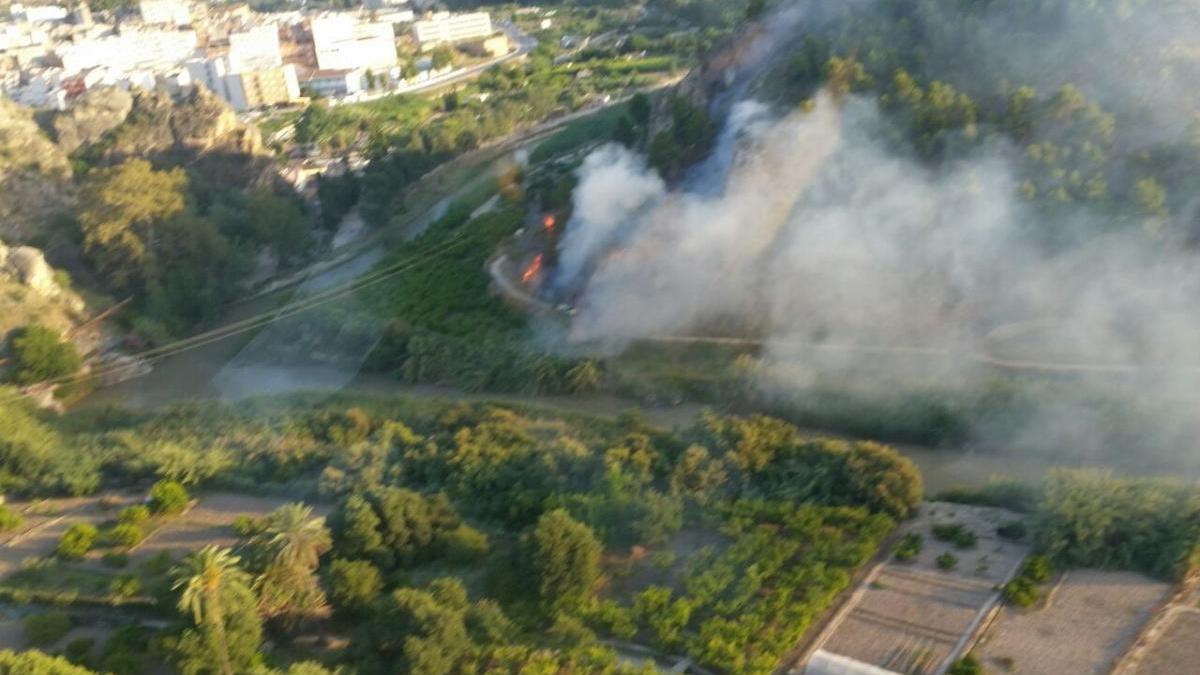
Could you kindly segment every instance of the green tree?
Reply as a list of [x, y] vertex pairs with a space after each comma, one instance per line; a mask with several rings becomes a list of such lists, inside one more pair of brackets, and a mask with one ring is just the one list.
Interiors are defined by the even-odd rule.
[[66, 613], [60, 610], [55, 610], [47, 612], [28, 616], [22, 622], [26, 638], [30, 644], [37, 646], [48, 646], [57, 642], [71, 629], [71, 619]]
[[599, 575], [601, 546], [591, 529], [575, 520], [563, 508], [542, 514], [532, 533], [532, 567], [543, 606], [549, 610], [559, 609], [574, 610], [581, 606], [588, 596]]
[[384, 551], [383, 538], [380, 532], [381, 520], [363, 494], [351, 494], [342, 504], [339, 510], [334, 515], [334, 531], [337, 543], [337, 550], [342, 554], [355, 557], [374, 558]]
[[330, 565], [327, 576], [327, 581], [331, 600], [335, 608], [350, 615], [357, 615], [363, 613], [377, 597], [383, 585], [382, 577], [378, 569], [368, 561], [337, 559]]
[[161, 238], [158, 232], [166, 221], [182, 215], [187, 207], [187, 177], [182, 169], [157, 171], [145, 160], [135, 159], [110, 168], [99, 169], [90, 173], [81, 193], [79, 221], [83, 236], [84, 252], [100, 272], [117, 288], [127, 288], [131, 282], [153, 264], [155, 241]]
[[590, 359], [584, 359], [567, 371], [566, 376], [568, 387], [572, 393], [578, 394], [595, 392], [600, 388], [603, 378], [603, 374], [596, 362]]
[[109, 532], [108, 537], [115, 545], [125, 548], [131, 548], [139, 544], [145, 539], [146, 535], [141, 526], [131, 523], [119, 523]]
[[454, 53], [452, 48], [447, 45], [440, 45], [431, 52], [431, 61], [432, 65], [435, 70], [440, 70], [452, 64], [454, 59]]
[[161, 515], [176, 515], [183, 512], [187, 507], [190, 501], [190, 497], [185, 488], [177, 481], [164, 479], [157, 482], [151, 487], [149, 494], [149, 506], [154, 513]]
[[463, 608], [444, 603], [430, 590], [402, 588], [383, 598], [374, 618], [366, 627], [369, 636], [362, 647], [373, 652], [387, 671], [443, 675], [458, 671], [462, 660], [473, 646], [466, 629]]
[[98, 533], [97, 528], [89, 523], [76, 523], [69, 527], [60, 539], [55, 553], [61, 558], [71, 560], [82, 558], [94, 546]]
[[978, 658], [972, 654], [968, 654], [953, 663], [947, 672], [947, 675], [983, 675], [984, 671], [983, 667]]
[[73, 343], [63, 339], [57, 331], [41, 325], [33, 324], [16, 331], [10, 340], [9, 349], [13, 362], [10, 379], [18, 385], [28, 385], [71, 375], [79, 371], [82, 361]]
[[1134, 195], [1137, 205], [1145, 215], [1153, 217], [1164, 217], [1168, 214], [1167, 205], [1167, 195], [1166, 190], [1159, 182], [1152, 178], [1143, 178], [1135, 182], [1134, 189]]
[[652, 112], [652, 104], [648, 95], [643, 92], [639, 92], [631, 98], [629, 105], [630, 113], [635, 124], [640, 127], [644, 127], [649, 123]]
[[296, 200], [282, 197], [269, 190], [261, 189], [252, 193], [247, 199], [245, 211], [239, 216], [251, 224], [253, 236], [257, 243], [273, 247], [277, 253], [286, 258], [294, 257], [305, 252], [312, 244], [311, 230], [308, 221]]
[[211, 669], [223, 675], [245, 672], [255, 660], [261, 639], [261, 625], [253, 610], [254, 602], [249, 575], [238, 567], [240, 559], [228, 550], [209, 545], [189, 555], [173, 573], [175, 580], [172, 589], [179, 592], [178, 609], [193, 619], [196, 629], [185, 631], [177, 647], [185, 673], [200, 673]]
[[10, 650], [0, 650], [0, 675], [96, 675], [93, 671], [74, 665], [60, 657], [47, 655], [37, 651], [14, 652]]

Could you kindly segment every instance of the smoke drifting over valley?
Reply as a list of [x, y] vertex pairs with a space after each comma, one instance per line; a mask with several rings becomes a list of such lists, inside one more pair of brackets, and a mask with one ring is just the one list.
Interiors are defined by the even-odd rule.
[[[1104, 208], [1062, 208], [1049, 215], [1021, 197], [1020, 148], [1001, 136], [940, 165], [919, 161], [896, 145], [893, 124], [870, 98], [851, 95], [837, 100], [822, 91], [807, 109], [781, 110], [747, 99], [732, 105], [711, 158], [669, 188], [639, 154], [610, 145], [595, 151], [580, 167], [574, 214], [561, 243], [557, 288], [574, 290], [578, 302], [571, 337], [617, 351], [633, 340], [687, 336], [752, 338], [760, 348], [757, 381], [762, 390], [790, 396], [822, 386], [899, 397], [935, 388], [983, 397], [997, 377], [1050, 378], [1054, 389], [1030, 405], [1009, 405], [1001, 415], [976, 417], [968, 434], [972, 440], [1009, 447], [1032, 447], [1070, 459], [1125, 452], [1131, 464], [1146, 444], [1194, 468], [1200, 465], [1192, 440], [1200, 430], [1200, 265], [1166, 215], [1113, 225]], [[1178, 131], [1194, 110], [1159, 96], [1165, 89], [1121, 84], [1104, 93], [1137, 106], [1153, 105], [1156, 119]], [[993, 34], [981, 29], [971, 59], [981, 60], [1009, 27], [997, 18]], [[1096, 233], [1070, 246], [1045, 246], [1047, 228]], [[1037, 57], [1024, 52], [1011, 58], [1013, 72], [1029, 68]], [[1037, 54], [1060, 54], [1080, 36], [1064, 34], [1062, 43]], [[1177, 85], [1185, 70], [1157, 74]], [[1063, 63], [1065, 77], [1089, 68]], [[940, 58], [948, 58], [950, 45], [940, 44]], [[1102, 61], [1115, 52], [1104, 46]]]

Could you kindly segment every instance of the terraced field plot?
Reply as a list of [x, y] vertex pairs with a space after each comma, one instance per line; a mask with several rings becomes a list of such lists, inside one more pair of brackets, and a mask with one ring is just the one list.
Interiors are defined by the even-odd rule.
[[1164, 620], [1168, 622], [1163, 633], [1155, 639], [1132, 672], [1136, 675], [1158, 675], [1170, 673], [1183, 673], [1194, 672], [1200, 668], [1200, 608], [1176, 607], [1171, 609], [1171, 615]]
[[[964, 636], [974, 631], [978, 621], [997, 599], [997, 590], [1015, 571], [1028, 552], [1027, 546], [998, 538], [995, 528], [1020, 518], [1017, 514], [1000, 509], [930, 502], [922, 507], [920, 516], [904, 526], [901, 533], [917, 533], [925, 539], [922, 552], [909, 562], [890, 560], [868, 576], [839, 617], [835, 618], [819, 641], [819, 649], [809, 661], [806, 673], [835, 673], [848, 660], [877, 668], [882, 672], [933, 673], [952, 657]], [[978, 538], [974, 546], [960, 548], [931, 536], [932, 526], [958, 524]], [[958, 560], [952, 569], [939, 569], [936, 559], [948, 553]]]
[[[1018, 672], [1024, 675], [1090, 675], [1110, 672], [1119, 657], [1132, 643], [1157, 607], [1165, 600], [1170, 591], [1170, 586], [1135, 573], [1088, 570], [1070, 571], [1049, 597], [1047, 607], [1026, 611], [1007, 607], [982, 641], [979, 650], [985, 666], [998, 672]], [[1141, 671], [1147, 673], [1166, 674], [1196, 672], [1198, 662], [1192, 661], [1189, 668]]]

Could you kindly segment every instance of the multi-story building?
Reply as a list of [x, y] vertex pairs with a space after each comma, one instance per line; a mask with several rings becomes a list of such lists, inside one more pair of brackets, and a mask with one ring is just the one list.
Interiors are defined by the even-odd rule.
[[413, 35], [423, 51], [443, 43], [455, 43], [463, 41], [488, 37], [494, 32], [489, 13], [483, 12], [450, 15], [446, 12], [439, 12], [424, 20], [413, 22]]
[[282, 63], [278, 30], [275, 25], [261, 25], [242, 32], [230, 32], [229, 37], [229, 48], [228, 57], [232, 71], [237, 72], [259, 69], [267, 69], [279, 67]]
[[255, 69], [243, 70], [234, 69], [228, 57], [191, 59], [185, 66], [193, 84], [202, 84], [228, 103], [236, 110], [241, 111], [286, 104], [298, 101], [302, 97], [294, 64], [268, 65]]
[[190, 25], [192, 20], [190, 10], [187, 4], [180, 0], [140, 0], [139, 9], [143, 22], [147, 24], [158, 24], [176, 26]]
[[66, 8], [56, 5], [43, 5], [27, 6], [20, 3], [14, 3], [9, 6], [9, 12], [14, 20], [32, 23], [47, 23], [64, 21], [68, 17], [69, 13]]
[[100, 66], [104, 66], [115, 71], [149, 70], [154, 72], [176, 69], [194, 54], [197, 45], [196, 34], [189, 30], [134, 30], [124, 29], [121, 33], [102, 37], [82, 40], [56, 49], [65, 73], [70, 74]]
[[337, 15], [313, 19], [310, 23], [318, 69], [326, 71], [351, 70], [360, 68], [378, 71], [387, 71], [395, 67], [397, 63], [395, 36], [392, 24], [379, 22], [373, 23], [360, 23], [351, 16]]
[[240, 111], [287, 104], [299, 100], [301, 95], [294, 64], [286, 64], [281, 66], [258, 70], [243, 71], [226, 76], [226, 88], [228, 92], [228, 101], [234, 109]]

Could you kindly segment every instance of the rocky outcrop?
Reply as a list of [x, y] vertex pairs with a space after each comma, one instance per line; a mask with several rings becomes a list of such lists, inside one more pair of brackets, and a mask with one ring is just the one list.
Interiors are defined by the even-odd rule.
[[105, 151], [106, 159], [113, 162], [132, 157], [143, 157], [159, 154], [177, 154], [196, 155], [213, 154], [259, 156], [265, 154], [262, 139], [256, 127], [243, 124], [225, 103], [205, 88], [197, 87], [177, 101], [164, 91], [139, 91], [134, 95], [132, 107], [124, 124], [116, 130], [111, 144]]
[[132, 95], [122, 89], [114, 87], [99, 87], [86, 92], [76, 100], [70, 109], [57, 114], [52, 123], [55, 139], [64, 152], [71, 153], [81, 146], [97, 142], [107, 133], [124, 122], [132, 109], [133, 101]]
[[[58, 280], [60, 275], [46, 262], [41, 250], [26, 246], [7, 246], [0, 241], [0, 342], [14, 330], [35, 323], [52, 327], [65, 333], [74, 330], [87, 320], [87, 307], [79, 295]], [[78, 335], [74, 338], [81, 348], [91, 349], [97, 345], [100, 338], [99, 334], [83, 337]]]
[[47, 219], [71, 203], [70, 194], [70, 166], [65, 153], [45, 135], [34, 120], [32, 111], [0, 96], [0, 237], [20, 241], [32, 236]]
[[54, 270], [47, 262], [41, 250], [27, 246], [9, 247], [0, 242], [0, 276], [22, 285], [41, 297], [51, 299], [64, 299], [75, 308], [82, 310], [82, 302], [66, 289], [62, 288], [56, 279]]

